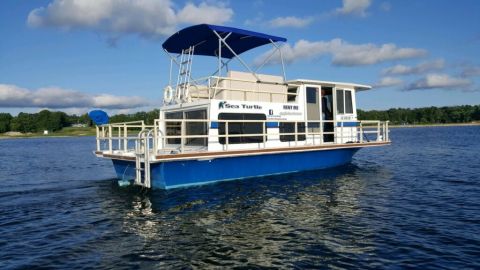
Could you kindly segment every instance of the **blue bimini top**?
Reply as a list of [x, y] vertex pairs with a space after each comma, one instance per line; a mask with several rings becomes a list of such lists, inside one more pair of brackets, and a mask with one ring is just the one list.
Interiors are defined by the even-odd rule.
[[[218, 42], [218, 38], [213, 31], [216, 31], [223, 39], [231, 32], [230, 36], [225, 41], [237, 55], [254, 48], [273, 42], [286, 42], [286, 38], [230, 27], [205, 24], [200, 24], [185, 28], [172, 35], [164, 42], [162, 46], [167, 52], [174, 53], [180, 53], [185, 49], [194, 46], [194, 55], [218, 56], [218, 50], [219, 46]], [[235, 55], [222, 44], [221, 58], [232, 59]]]

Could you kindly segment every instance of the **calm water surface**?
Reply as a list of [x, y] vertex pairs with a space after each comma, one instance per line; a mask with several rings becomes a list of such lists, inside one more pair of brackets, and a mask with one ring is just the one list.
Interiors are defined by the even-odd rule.
[[359, 268], [480, 269], [480, 127], [443, 127], [438, 128], [393, 129], [390, 135], [395, 144], [388, 147], [364, 149], [357, 153], [352, 164], [340, 168], [289, 175], [228, 182], [185, 189], [147, 192], [136, 188], [120, 188], [115, 185], [111, 162], [93, 157], [94, 137], [0, 140], [0, 269], [35, 268], [112, 268], [116, 269], [213, 268]]

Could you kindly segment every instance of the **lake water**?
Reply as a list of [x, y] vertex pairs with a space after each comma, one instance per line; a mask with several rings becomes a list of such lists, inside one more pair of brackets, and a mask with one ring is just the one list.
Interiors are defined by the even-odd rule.
[[137, 188], [120, 188], [115, 185], [113, 169], [110, 161], [95, 158], [91, 151], [96, 144], [93, 137], [0, 140], [0, 269], [34, 268], [112, 268], [116, 269], [213, 268], [357, 268], [480, 269], [480, 126], [401, 129], [391, 129], [392, 146], [359, 150], [351, 165], [328, 170], [229, 182], [177, 190], [147, 192]]

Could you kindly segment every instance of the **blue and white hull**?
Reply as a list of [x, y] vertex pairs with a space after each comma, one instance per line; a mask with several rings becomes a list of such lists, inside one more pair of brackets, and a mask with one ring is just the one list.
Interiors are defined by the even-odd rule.
[[[262, 176], [328, 168], [342, 165], [351, 162], [352, 156], [360, 149], [359, 147], [347, 148], [296, 152], [280, 153], [274, 153], [226, 157], [191, 159], [164, 161], [151, 164], [151, 182], [152, 188], [162, 189], [166, 189], [211, 183], [222, 181], [256, 177]], [[135, 161], [112, 159], [118, 179], [131, 180], [135, 179]]]

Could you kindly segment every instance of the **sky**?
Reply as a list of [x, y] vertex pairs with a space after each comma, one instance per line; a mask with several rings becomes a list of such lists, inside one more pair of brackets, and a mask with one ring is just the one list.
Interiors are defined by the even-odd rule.
[[[162, 44], [169, 36], [182, 28], [201, 23], [207, 23], [237, 27], [287, 38], [287, 42], [282, 44], [282, 51], [286, 61], [286, 75], [289, 80], [300, 78], [318, 80], [348, 82], [372, 85], [374, 89], [357, 94], [357, 106], [361, 109], [415, 108], [431, 106], [480, 105], [480, 0], [338, 0], [312, 1], [264, 0], [242, 1], [202, 0], [198, 1], [148, 0], [2, 0], [0, 6], [0, 113], [36, 112], [44, 109], [57, 110], [78, 114], [84, 113], [94, 108], [104, 109], [111, 113], [126, 113], [157, 108], [162, 104], [163, 88], [168, 84], [169, 70], [169, 59], [162, 49]], [[216, 62], [207, 57], [194, 57], [193, 76], [216, 71]], [[259, 62], [272, 47], [264, 46], [242, 54], [242, 58], [253, 65]], [[281, 74], [279, 64], [271, 60], [261, 72]], [[240, 68], [239, 63], [233, 63], [231, 69]]]

